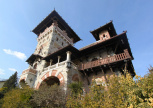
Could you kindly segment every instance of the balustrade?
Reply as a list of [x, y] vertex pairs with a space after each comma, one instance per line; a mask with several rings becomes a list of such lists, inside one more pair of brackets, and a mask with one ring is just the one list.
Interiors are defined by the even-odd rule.
[[43, 69], [45, 70], [42, 71], [47, 71], [52, 69], [62, 67], [60, 66], [65, 66], [66, 61], [62, 61], [64, 62], [57, 63], [53, 65], [49, 66]]
[[131, 57], [128, 52], [127, 50], [128, 49], [124, 50], [124, 53], [118, 54], [111, 57], [103, 58], [105, 59], [100, 59], [93, 61], [85, 63], [80, 64], [78, 67], [79, 70], [82, 70], [95, 67], [107, 64], [119, 61], [127, 59], [130, 59]]

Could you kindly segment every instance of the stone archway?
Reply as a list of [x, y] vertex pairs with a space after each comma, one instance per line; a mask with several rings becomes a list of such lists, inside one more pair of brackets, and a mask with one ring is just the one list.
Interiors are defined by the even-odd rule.
[[49, 76], [51, 77], [48, 77], [44, 80], [42, 81], [39, 88], [43, 86], [44, 85], [51, 86], [55, 84], [60, 85], [60, 82], [58, 78], [54, 76]]
[[64, 83], [64, 77], [62, 73], [61, 72], [57, 72], [57, 70], [53, 70], [50, 72], [48, 72], [44, 75], [43, 76], [41, 79], [41, 82], [38, 82], [36, 88], [37, 89], [41, 86], [39, 85], [43, 85], [43, 83], [45, 83], [50, 86], [54, 84], [63, 85]]

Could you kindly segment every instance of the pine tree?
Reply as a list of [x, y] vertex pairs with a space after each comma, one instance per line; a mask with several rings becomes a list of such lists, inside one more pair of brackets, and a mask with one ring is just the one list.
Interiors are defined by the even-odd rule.
[[16, 72], [11, 76], [10, 77], [4, 84], [4, 85], [2, 86], [7, 88], [7, 91], [11, 90], [11, 89], [16, 87], [17, 85], [17, 72]]

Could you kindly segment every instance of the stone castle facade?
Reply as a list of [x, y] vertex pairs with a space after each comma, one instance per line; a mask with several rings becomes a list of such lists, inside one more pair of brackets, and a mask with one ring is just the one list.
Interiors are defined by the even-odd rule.
[[36, 48], [34, 52], [27, 60], [28, 64], [29, 64], [29, 68], [23, 71], [19, 81], [20, 86], [22, 87], [26, 85], [30, 86], [32, 88], [39, 89], [44, 83], [48, 85], [52, 85], [56, 83], [64, 86], [66, 91], [69, 84], [75, 81], [82, 81], [85, 89], [87, 92], [94, 77], [97, 82], [97, 85], [99, 81], [105, 83], [107, 79], [106, 75], [110, 75], [117, 74], [115, 75], [125, 74], [125, 67], [132, 76], [136, 75], [135, 74], [132, 62], [133, 58], [126, 34], [126, 31], [118, 35], [115, 30], [112, 21], [92, 31], [91, 32], [96, 40], [97, 41], [80, 49], [76, 49], [73, 44], [77, 42], [81, 39], [70, 27], [54, 9], [35, 29], [34, 27], [33, 32], [38, 36], [37, 39], [38, 43]]

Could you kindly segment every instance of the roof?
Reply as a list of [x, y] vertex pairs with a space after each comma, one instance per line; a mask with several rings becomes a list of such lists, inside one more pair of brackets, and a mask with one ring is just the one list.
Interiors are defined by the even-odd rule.
[[37, 58], [41, 58], [43, 57], [37, 54], [33, 54], [25, 61], [28, 62], [35, 62], [33, 61]]
[[96, 40], [99, 40], [99, 33], [104, 30], [108, 30], [109, 33], [111, 37], [117, 35], [116, 31], [112, 22], [111, 20], [109, 23], [107, 23], [104, 25], [92, 31], [90, 31], [92, 35], [93, 35]]
[[57, 56], [61, 56], [61, 60], [66, 60], [66, 52], [69, 51], [72, 53], [71, 56], [71, 58], [72, 60], [80, 57], [80, 53], [78, 49], [77, 49], [71, 45], [69, 45], [65, 47], [53, 53], [52, 53], [42, 59], [49, 61], [51, 58], [55, 63], [57, 60]]
[[127, 35], [126, 36], [126, 31], [122, 33], [113, 37], [111, 37], [111, 38], [104, 41], [98, 41], [84, 47], [80, 49], [79, 50], [81, 54], [85, 55], [89, 53], [94, 50], [96, 50], [101, 47], [107, 45], [109, 44], [107, 43], [113, 43], [115, 41], [123, 39], [124, 43], [124, 44], [123, 48], [125, 49], [129, 49], [128, 50], [133, 60], [133, 57], [130, 46], [128, 42]]
[[37, 35], [38, 35], [46, 29], [46, 27], [52, 26], [50, 25], [52, 24], [54, 19], [57, 20], [58, 24], [60, 27], [62, 29], [66, 31], [68, 35], [68, 37], [73, 38], [74, 43], [75, 43], [80, 40], [82, 40], [80, 38], [71, 28], [63, 19], [54, 9], [44, 20], [40, 22], [41, 23], [37, 25], [32, 31], [33, 32]]

